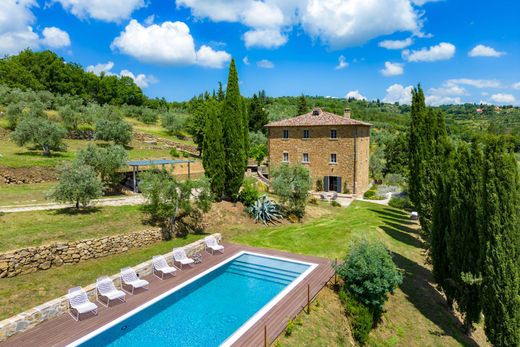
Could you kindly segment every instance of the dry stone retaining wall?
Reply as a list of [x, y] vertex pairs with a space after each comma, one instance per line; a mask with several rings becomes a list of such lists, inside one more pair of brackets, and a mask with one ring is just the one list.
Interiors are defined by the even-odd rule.
[[70, 264], [82, 262], [87, 260], [125, 252], [132, 248], [135, 248], [155, 243], [162, 239], [160, 230], [155, 228], [142, 231], [108, 236], [96, 239], [91, 239], [69, 242], [61, 242], [35, 247], [24, 248], [5, 253], [0, 253], [0, 278], [11, 277], [47, 269], [65, 264]]
[[[9, 337], [32, 328], [45, 321], [56, 317], [67, 312], [68, 308], [67, 295], [63, 296], [47, 302], [10, 318], [0, 321], [0, 342], [5, 340]], [[203, 238], [183, 247], [190, 258], [194, 253], [204, 251], [205, 247]], [[141, 278], [152, 274], [152, 261], [150, 260], [133, 267]], [[92, 301], [95, 301], [95, 294], [96, 288], [95, 283], [83, 287]], [[116, 287], [120, 287], [120, 282], [119, 273], [109, 277], [114, 281]], [[164, 255], [170, 261], [173, 257], [172, 251]], [[213, 234], [220, 242], [221, 234], [217, 233]]]

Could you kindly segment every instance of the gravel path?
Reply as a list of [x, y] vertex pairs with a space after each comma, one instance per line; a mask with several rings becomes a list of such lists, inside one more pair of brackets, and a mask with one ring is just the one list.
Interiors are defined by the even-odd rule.
[[[24, 205], [20, 206], [0, 206], [0, 212], [9, 213], [20, 212], [61, 209], [70, 207], [74, 207], [74, 205], [68, 204], [60, 204], [51, 203], [47, 204]], [[99, 199], [93, 200], [91, 204], [94, 206], [113, 206], [136, 205], [143, 204], [145, 200], [141, 195], [134, 195], [130, 196], [116, 198], [109, 198]]]

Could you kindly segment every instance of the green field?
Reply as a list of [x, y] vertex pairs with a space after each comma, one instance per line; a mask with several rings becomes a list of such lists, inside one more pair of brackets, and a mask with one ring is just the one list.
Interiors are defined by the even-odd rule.
[[45, 193], [51, 189], [56, 183], [36, 183], [32, 184], [0, 185], [0, 206], [9, 206], [26, 205], [43, 203], [47, 203], [51, 202], [45, 199]]
[[[396, 263], [405, 273], [404, 282], [387, 303], [383, 321], [371, 334], [370, 346], [447, 346], [470, 345], [475, 343], [460, 332], [457, 320], [452, 316], [439, 293], [433, 288], [431, 273], [426, 263], [415, 223], [410, 221], [406, 213], [384, 206], [362, 202], [355, 202], [348, 208], [321, 207], [321, 217], [307, 218], [303, 224], [290, 224], [267, 227], [253, 227], [243, 223], [223, 225], [219, 230], [227, 241], [325, 257], [331, 259], [343, 257], [351, 240], [360, 237], [364, 237], [382, 240], [390, 250]], [[116, 273], [120, 267], [139, 263], [155, 254], [163, 253], [169, 250], [173, 243], [185, 243], [196, 237], [190, 235], [190, 239], [164, 242], [118, 255], [87, 262], [74, 266], [66, 266], [28, 275], [0, 280], [0, 318], [4, 318], [47, 300], [62, 295], [71, 285], [83, 285], [93, 282], [98, 275], [105, 273]], [[42, 228], [42, 222], [34, 223], [38, 228], [29, 222], [15, 232], [4, 233], [1, 238], [15, 240], [18, 245], [34, 243], [39, 237], [38, 243], [47, 242], [48, 234], [60, 235], [66, 239], [74, 239], [126, 230], [136, 230], [135, 225], [140, 225], [142, 219], [136, 207], [108, 208], [101, 213], [71, 217], [66, 215], [39, 212], [40, 218], [61, 222], [48, 223]], [[351, 340], [348, 322], [343, 316], [342, 308], [333, 290], [325, 289], [320, 294], [310, 315], [302, 314], [292, 336], [280, 338], [283, 346], [325, 346], [348, 345]], [[479, 344], [486, 345], [482, 332], [480, 328], [472, 335]], [[38, 283], [36, 296], [32, 299], [33, 283]], [[33, 236], [25, 237], [19, 235], [33, 232]], [[27, 215], [25, 219], [33, 219], [38, 217]], [[9, 249], [15, 244], [9, 241]], [[9, 229], [2, 225], [1, 230]], [[6, 220], [5, 214], [0, 221]]]
[[144, 224], [145, 217], [138, 206], [119, 206], [117, 207], [95, 207], [81, 211], [77, 214], [73, 209], [40, 211], [7, 213], [0, 216], [0, 252], [29, 246], [36, 246], [55, 241], [70, 241], [98, 237], [125, 232], [142, 230], [151, 226]]

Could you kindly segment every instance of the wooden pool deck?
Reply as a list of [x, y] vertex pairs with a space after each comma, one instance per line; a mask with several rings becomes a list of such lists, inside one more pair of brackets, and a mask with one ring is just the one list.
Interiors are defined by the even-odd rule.
[[161, 280], [152, 275], [144, 278], [150, 282], [149, 290], [138, 291], [135, 295], [127, 295], [127, 303], [113, 303], [111, 307], [107, 308], [96, 302], [98, 306], [98, 316], [86, 316], [79, 322], [74, 321], [69, 314], [65, 314], [45, 322], [28, 331], [16, 335], [0, 343], [0, 347], [47, 346], [65, 346], [147, 302], [189, 279], [194, 277], [217, 264], [241, 251], [248, 251], [289, 258], [319, 264], [316, 268], [233, 344], [233, 346], [264, 346], [266, 337], [268, 345], [274, 341], [284, 330], [289, 319], [293, 318], [306, 306], [308, 298], [308, 289], [311, 300], [324, 287], [334, 274], [330, 261], [327, 259], [290, 253], [274, 250], [225, 243], [225, 253], [212, 255], [204, 253], [202, 263], [178, 272], [176, 277]]

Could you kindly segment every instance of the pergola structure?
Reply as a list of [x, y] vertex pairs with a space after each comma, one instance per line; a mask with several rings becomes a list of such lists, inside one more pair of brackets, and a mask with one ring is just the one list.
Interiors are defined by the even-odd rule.
[[142, 160], [128, 161], [128, 165], [132, 167], [133, 179], [132, 183], [133, 191], [136, 192], [138, 191], [137, 176], [139, 171], [139, 167], [148, 166], [154, 167], [161, 165], [164, 170], [166, 165], [171, 165], [173, 170], [173, 165], [178, 164], [188, 164], [188, 180], [190, 177], [190, 164], [194, 161], [190, 160], [170, 159], [160, 159], [158, 160]]

